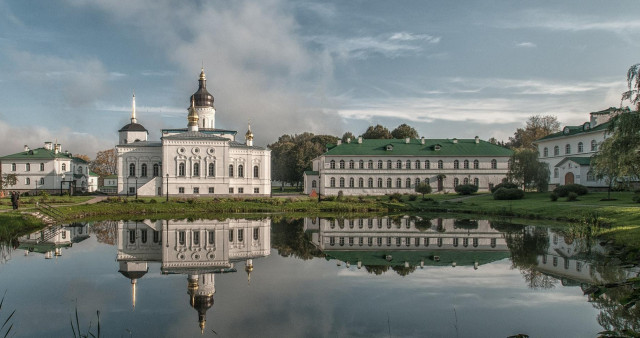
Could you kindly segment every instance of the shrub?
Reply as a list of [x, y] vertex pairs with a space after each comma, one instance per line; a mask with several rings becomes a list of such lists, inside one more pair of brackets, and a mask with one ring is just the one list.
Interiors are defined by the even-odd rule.
[[496, 192], [498, 189], [503, 188], [510, 189], [519, 188], [519, 185], [515, 183], [511, 182], [503, 182], [493, 187], [491, 190], [492, 193]]
[[409, 196], [409, 201], [416, 201], [418, 196], [416, 195], [412, 195], [414, 194], [410, 195]]
[[502, 187], [498, 189], [493, 193], [494, 200], [513, 200], [522, 199], [524, 196], [524, 191], [520, 189], [516, 188], [506, 188]]
[[324, 196], [322, 200], [325, 201], [334, 201], [336, 200], [336, 196], [326, 196], [325, 198]]
[[338, 190], [337, 199], [338, 201], [342, 200], [344, 196], [344, 194], [342, 190], [340, 190], [339, 192]]
[[151, 199], [150, 198], [149, 203], [154, 204], [158, 203], [157, 202], [157, 200], [155, 199]]
[[552, 201], [554, 202], [558, 200], [558, 195], [554, 192], [553, 191], [550, 195], [551, 202]]
[[577, 201], [578, 195], [577, 193], [573, 192], [569, 192], [567, 196], [567, 201]]
[[415, 192], [419, 193], [423, 195], [431, 193], [432, 189], [430, 185], [425, 182], [422, 182], [415, 187]]
[[567, 184], [569, 185], [565, 185], [557, 187], [554, 191], [559, 197], [567, 197], [569, 193], [573, 192], [577, 194], [578, 195], [584, 195], [588, 193], [588, 189], [584, 186], [579, 184]]
[[394, 193], [388, 196], [390, 201], [394, 201], [401, 202], [402, 200], [402, 194], [398, 193]]
[[455, 190], [458, 194], [463, 195], [469, 195], [477, 192], [478, 191], [478, 187], [472, 184], [465, 184], [463, 185], [459, 185], [455, 187]]

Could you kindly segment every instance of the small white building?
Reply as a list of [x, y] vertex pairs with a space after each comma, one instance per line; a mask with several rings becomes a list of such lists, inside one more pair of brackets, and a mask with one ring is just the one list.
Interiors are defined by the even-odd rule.
[[105, 176], [103, 179], [103, 185], [99, 187], [99, 190], [104, 193], [109, 194], [117, 194], [118, 182], [118, 175], [108, 175], [110, 176]]
[[508, 161], [513, 152], [509, 149], [478, 139], [402, 139], [364, 139], [360, 137], [352, 142], [349, 138], [345, 144], [338, 140], [338, 145], [329, 145], [326, 152], [312, 161], [312, 170], [304, 173], [304, 190], [305, 194], [336, 195], [341, 191], [345, 195], [381, 195], [393, 193], [414, 193], [416, 185], [425, 182], [431, 185], [433, 192], [453, 192], [456, 186], [464, 184], [474, 184], [482, 191], [487, 191], [504, 180], [508, 171]]

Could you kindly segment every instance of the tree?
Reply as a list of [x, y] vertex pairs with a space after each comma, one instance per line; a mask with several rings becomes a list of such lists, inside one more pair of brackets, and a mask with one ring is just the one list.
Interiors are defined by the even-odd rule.
[[530, 116], [524, 129], [518, 128], [514, 134], [514, 136], [509, 138], [508, 146], [513, 149], [518, 148], [534, 148], [533, 143], [536, 140], [556, 132], [560, 131], [560, 124], [555, 116], [549, 115], [542, 116], [540, 115]]
[[368, 127], [368, 128], [362, 136], [365, 139], [390, 139], [393, 137], [392, 136], [388, 129], [380, 124], [379, 124], [375, 126], [376, 127], [372, 126]]
[[538, 151], [533, 149], [521, 148], [515, 150], [509, 161], [509, 171], [506, 177], [511, 181], [515, 181], [522, 185], [525, 189], [536, 187], [540, 191], [546, 191], [547, 189], [549, 177], [549, 170], [547, 164], [538, 160]]
[[101, 177], [117, 174], [117, 157], [114, 149], [106, 149], [108, 150], [99, 151], [96, 155], [95, 161], [89, 161], [89, 166], [91, 171], [97, 174]]
[[293, 159], [290, 153], [295, 145], [293, 142], [293, 137], [289, 135], [282, 135], [276, 142], [267, 146], [271, 151], [272, 172], [271, 175], [272, 180], [280, 181], [284, 187], [284, 183], [291, 181], [293, 166]]
[[15, 174], [3, 174], [0, 178], [1, 188], [4, 189], [9, 188], [7, 187], [13, 186], [17, 184], [17, 175]]
[[406, 124], [401, 124], [395, 129], [391, 132], [392, 137], [396, 139], [398, 139], [413, 138], [411, 139], [419, 138], [418, 132], [412, 127]]
[[352, 141], [356, 140], [355, 139], [355, 135], [353, 133], [349, 132], [345, 132], [341, 138], [342, 142], [346, 143], [349, 138]]
[[636, 106], [636, 111], [640, 111], [640, 64], [635, 64], [628, 69], [627, 76], [627, 82], [628, 90], [622, 94], [621, 103], [621, 107], [623, 101], [628, 100], [634, 105]]
[[427, 194], [431, 193], [432, 189], [430, 185], [429, 184], [425, 182], [422, 182], [415, 187], [415, 191], [422, 194], [424, 200], [424, 195]]
[[88, 155], [82, 154], [78, 155], [73, 156], [80, 159], [81, 159], [89, 163], [91, 162], [91, 161]]

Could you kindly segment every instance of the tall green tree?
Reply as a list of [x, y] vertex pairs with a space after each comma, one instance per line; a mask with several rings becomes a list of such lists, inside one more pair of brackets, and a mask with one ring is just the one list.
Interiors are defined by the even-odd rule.
[[628, 100], [634, 105], [635, 105], [636, 111], [640, 111], [640, 64], [635, 64], [628, 69], [627, 76], [627, 82], [628, 90], [622, 94], [621, 102], [621, 106], [623, 101]]
[[356, 140], [355, 139], [355, 135], [353, 133], [349, 132], [345, 132], [342, 137], [341, 140], [346, 143], [349, 138], [352, 141]]
[[391, 132], [392, 137], [396, 139], [401, 139], [410, 138], [414, 139], [419, 137], [417, 130], [410, 126], [406, 124], [401, 124], [395, 129]]
[[16, 174], [12, 174], [4, 173], [0, 178], [0, 187], [3, 189], [13, 186], [17, 184], [17, 176]]
[[513, 149], [520, 148], [534, 148], [533, 142], [538, 139], [559, 131], [560, 129], [560, 124], [558, 121], [556, 116], [548, 115], [543, 116], [541, 115], [530, 116], [527, 121], [525, 128], [518, 128], [514, 134], [514, 136], [509, 138], [508, 146]]
[[546, 191], [548, 186], [549, 174], [548, 164], [538, 160], [538, 151], [533, 149], [525, 148], [520, 148], [515, 150], [509, 161], [509, 171], [507, 175], [508, 179], [511, 181], [517, 182], [525, 188], [537, 188], [538, 191]]
[[362, 136], [365, 139], [391, 139], [392, 137], [391, 132], [385, 127], [379, 124], [377, 125], [368, 127], [368, 128]]

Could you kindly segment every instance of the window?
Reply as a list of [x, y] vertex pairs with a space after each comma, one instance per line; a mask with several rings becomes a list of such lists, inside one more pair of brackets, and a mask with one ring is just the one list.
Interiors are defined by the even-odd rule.
[[469, 162], [468, 160], [464, 160], [463, 164], [463, 168], [465, 169], [469, 169]]
[[554, 149], [554, 156], [559, 156], [559, 146], [555, 146]]
[[477, 187], [479, 187], [479, 180], [478, 178], [474, 178], [474, 185]]
[[378, 162], [378, 169], [383, 169], [383, 162], [384, 161], [380, 160]]
[[415, 163], [415, 169], [421, 169], [421, 164], [420, 160], [416, 160]]
[[479, 169], [479, 160], [474, 160], [473, 165], [473, 169]]
[[146, 228], [145, 230], [141, 230], [141, 242], [143, 243], [147, 243], [148, 239], [148, 234]]
[[[495, 248], [497, 244], [497, 242], [496, 238], [491, 238], [490, 245], [493, 248]], [[546, 256], [545, 257], [546, 259]]]
[[565, 147], [565, 154], [571, 154], [571, 146], [570, 144], [566, 144]]
[[228, 170], [229, 177], [234, 177], [234, 169], [233, 165], [229, 165]]
[[439, 160], [437, 164], [438, 169], [443, 169], [443, 161], [441, 160]]
[[184, 194], [185, 190], [184, 187], [179, 187], [178, 189], [178, 193], [183, 194]]
[[408, 188], [412, 187], [411, 186], [411, 180], [412, 179], [408, 178], [407, 177], [405, 187]]
[[330, 180], [330, 187], [335, 187], [336, 185], [336, 181], [334, 177], [331, 177]]
[[418, 186], [419, 185], [421, 181], [420, 182], [420, 178], [416, 178], [415, 181], [415, 186]]
[[142, 164], [141, 167], [141, 177], [146, 177], [147, 175], [147, 164]]
[[392, 188], [392, 180], [393, 179], [389, 178], [388, 177], [386, 185], [388, 189], [389, 188]]
[[354, 169], [355, 167], [354, 163], [355, 164], [356, 163], [352, 160], [350, 160], [349, 163], [349, 169]]
[[313, 180], [312, 183], [312, 188], [316, 188], [317, 187], [317, 183], [316, 180]]
[[215, 242], [215, 231], [208, 231], [208, 235], [207, 238], [208, 244], [213, 245]]
[[238, 229], [238, 242], [243, 242], [244, 236], [244, 229]]
[[597, 142], [594, 140], [592, 140], [591, 143], [591, 151], [597, 151]]
[[454, 247], [458, 247], [459, 243], [459, 238], [453, 238], [453, 245]]
[[153, 232], [153, 241], [154, 243], [158, 243], [160, 240], [160, 232], [155, 230]]
[[353, 178], [349, 178], [349, 187], [352, 188], [355, 186], [355, 179]]
[[208, 189], [208, 193], [210, 194], [214, 194], [215, 189], [213, 188], [215, 187], [209, 187]]
[[396, 169], [401, 169], [402, 167], [402, 162], [401, 160], [397, 160], [396, 165]]
[[25, 184], [28, 185], [30, 185], [30, 178], [26, 178], [25, 180]]
[[335, 169], [335, 160], [331, 160], [330, 163], [330, 169]]
[[402, 180], [401, 178], [397, 178], [396, 182], [396, 186], [397, 188], [401, 188], [402, 184]]
[[359, 169], [364, 169], [364, 162], [365, 161], [361, 160], [359, 162]]
[[464, 247], [468, 247], [469, 241], [469, 239], [467, 238], [463, 238], [463, 245]]
[[193, 194], [199, 194], [199, 187], [194, 187], [193, 190]]
[[44, 185], [44, 178], [40, 178], [40, 182], [39, 183], [40, 185]]
[[200, 164], [198, 163], [194, 163], [193, 168], [193, 175], [191, 176], [199, 177], [200, 175]]
[[135, 194], [136, 190], [135, 191], [135, 187], [129, 187], [129, 194]]
[[253, 240], [258, 240], [259, 238], [259, 228], [254, 228], [253, 231]]
[[186, 239], [186, 232], [184, 231], [179, 231], [179, 236], [178, 240], [180, 245], [185, 245]]
[[238, 193], [241, 194], [245, 193], [244, 192], [244, 188], [243, 187], [239, 187], [238, 189]]
[[159, 166], [158, 164], [154, 164], [153, 167], [153, 175], [154, 177], [158, 177], [159, 175]]
[[424, 168], [426, 169], [430, 169], [430, 162], [429, 160], [425, 160], [425, 163]]
[[235, 230], [231, 229], [229, 231], [229, 242], [233, 242], [234, 238], [234, 231]]
[[363, 186], [364, 188], [364, 181], [362, 177], [358, 179], [358, 187], [362, 188]]
[[195, 245], [199, 245], [200, 243], [200, 232], [198, 231], [194, 231], [192, 235], [193, 239], [193, 244]]
[[215, 164], [213, 163], [209, 163], [208, 168], [208, 176], [213, 177], [215, 176]]
[[259, 168], [257, 165], [253, 167], [253, 178], [259, 178]]
[[466, 185], [470, 184], [469, 183], [469, 178], [465, 177], [463, 180], [463, 184]]
[[128, 231], [129, 235], [129, 243], [131, 244], [135, 243], [135, 230], [130, 230]]
[[459, 180], [458, 178], [454, 178], [454, 187], [457, 187], [459, 184]]
[[558, 168], [554, 168], [554, 178], [558, 178], [559, 176], [559, 170]]
[[260, 188], [256, 187], [255, 189], [254, 187], [254, 194], [259, 194], [260, 192]]
[[26, 163], [25, 166], [25, 171], [30, 171], [30, 163]]
[[345, 181], [344, 177], [340, 177], [339, 181], [339, 185], [342, 189], [345, 185]]
[[130, 177], [134, 177], [135, 175], [135, 164], [131, 163], [129, 166], [129, 175]]
[[429, 178], [425, 178], [424, 183], [428, 185], [430, 184], [430, 179]]
[[584, 147], [582, 142], [579, 142], [578, 145], [578, 153], [582, 153], [584, 151]]
[[185, 176], [185, 170], [186, 172], [185, 167], [186, 169], [185, 163], [180, 163], [178, 169], [178, 176]]
[[491, 169], [497, 169], [497, 161], [496, 159], [492, 159], [491, 162]]
[[40, 163], [40, 171], [44, 171], [45, 170], [45, 166], [44, 163]]
[[545, 147], [543, 151], [543, 157], [548, 157], [548, 152], [549, 154], [548, 147]]
[[378, 188], [382, 188], [383, 186], [383, 182], [382, 178], [378, 178]]
[[373, 188], [373, 178], [369, 178], [368, 181], [368, 186], [369, 188]]
[[459, 162], [458, 160], [454, 160], [454, 169], [459, 169]]
[[[66, 167], [66, 163], [62, 163], [61, 168], [61, 169], [63, 172], [67, 170]], [[15, 169], [14, 170], [15, 172]]]
[[587, 181], [595, 181], [595, 177], [592, 171], [588, 171], [587, 176]]
[[387, 169], [392, 169], [392, 162], [393, 161], [389, 160], [387, 162]]
[[238, 165], [238, 177], [244, 177], [244, 166], [242, 165]]
[[345, 162], [344, 160], [340, 160], [339, 164], [339, 168], [341, 169], [345, 169]]
[[368, 162], [368, 169], [373, 169], [373, 162], [374, 161], [370, 160]]
[[229, 194], [233, 194], [234, 192], [234, 188], [229, 188]]
[[405, 169], [411, 169], [411, 161], [409, 160], [406, 161]]

